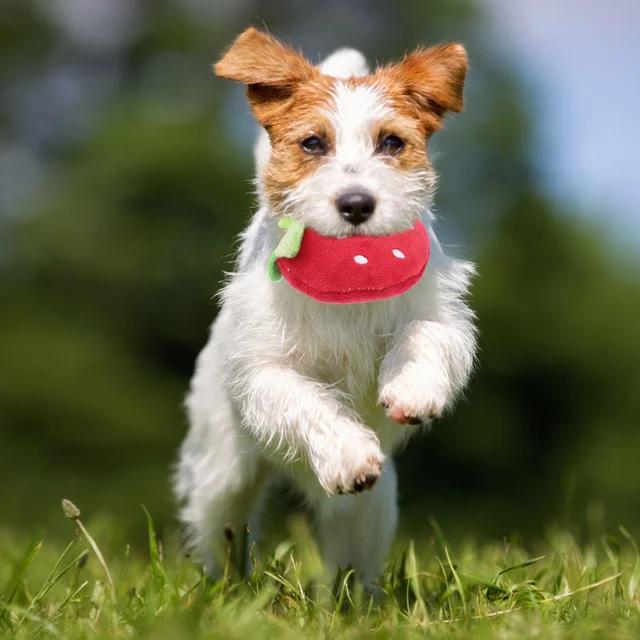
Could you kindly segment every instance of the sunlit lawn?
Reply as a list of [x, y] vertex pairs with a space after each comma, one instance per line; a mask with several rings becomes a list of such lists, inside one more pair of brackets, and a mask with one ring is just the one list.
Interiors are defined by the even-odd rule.
[[213, 585], [203, 578], [199, 566], [179, 553], [175, 541], [158, 542], [149, 518], [149, 549], [114, 548], [100, 550], [99, 528], [94, 532], [68, 508], [70, 541], [65, 549], [43, 536], [30, 541], [0, 534], [0, 635], [9, 638], [235, 638], [418, 637], [441, 638], [640, 638], [640, 557], [635, 543], [624, 528], [598, 541], [580, 546], [567, 531], [553, 531], [538, 548], [528, 549], [503, 541], [494, 544], [450, 546], [436, 525], [418, 551], [411, 541], [401, 541], [380, 582], [381, 595], [373, 602], [347, 576], [332, 585], [323, 586], [323, 569], [304, 523], [296, 520], [291, 527], [291, 538], [279, 544], [246, 582], [239, 581], [230, 566], [225, 580]]

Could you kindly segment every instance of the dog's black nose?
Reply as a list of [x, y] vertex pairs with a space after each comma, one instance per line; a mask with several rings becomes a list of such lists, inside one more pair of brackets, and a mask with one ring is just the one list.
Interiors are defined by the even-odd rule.
[[364, 222], [374, 213], [376, 205], [376, 200], [370, 193], [363, 191], [352, 191], [341, 194], [336, 200], [336, 208], [343, 218], [354, 225], [358, 225]]

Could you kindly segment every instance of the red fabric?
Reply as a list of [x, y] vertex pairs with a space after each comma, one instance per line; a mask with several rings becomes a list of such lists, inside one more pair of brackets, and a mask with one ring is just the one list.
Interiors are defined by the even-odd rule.
[[350, 236], [342, 239], [323, 236], [309, 228], [305, 230], [299, 253], [293, 258], [280, 258], [276, 261], [285, 279], [296, 289], [320, 302], [339, 304], [367, 302], [389, 298], [405, 293], [418, 282], [425, 270], [430, 254], [430, 244], [427, 230], [421, 222], [417, 222], [411, 230], [389, 236]]

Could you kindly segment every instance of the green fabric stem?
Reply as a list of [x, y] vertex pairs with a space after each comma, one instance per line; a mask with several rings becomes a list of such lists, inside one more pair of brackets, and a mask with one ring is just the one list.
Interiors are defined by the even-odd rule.
[[280, 220], [278, 224], [280, 228], [286, 229], [285, 234], [269, 258], [267, 269], [269, 277], [275, 284], [284, 278], [276, 262], [277, 258], [294, 258], [299, 252], [304, 232], [304, 224], [298, 220], [286, 217]]

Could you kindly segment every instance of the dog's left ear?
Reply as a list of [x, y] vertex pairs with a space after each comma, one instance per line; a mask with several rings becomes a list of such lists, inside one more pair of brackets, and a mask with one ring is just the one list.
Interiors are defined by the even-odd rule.
[[461, 44], [451, 43], [414, 51], [397, 64], [385, 70], [398, 83], [403, 87], [406, 95], [431, 123], [432, 128], [439, 128], [442, 119], [447, 111], [461, 112], [464, 105], [463, 95], [464, 83], [468, 66], [465, 48]]

